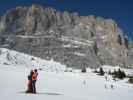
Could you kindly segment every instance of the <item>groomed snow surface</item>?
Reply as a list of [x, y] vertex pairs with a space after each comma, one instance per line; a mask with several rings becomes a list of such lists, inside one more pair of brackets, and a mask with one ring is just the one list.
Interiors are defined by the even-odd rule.
[[[2, 48], [0, 50], [0, 99], [3, 100], [133, 100], [133, 85], [128, 83], [127, 84], [127, 79], [115, 82], [110, 78], [109, 82], [105, 80], [104, 76], [99, 76], [94, 73], [89, 69], [87, 71], [89, 72], [85, 73], [81, 73], [77, 70], [73, 70], [72, 72], [66, 72], [66, 67], [57, 62], [55, 62], [52, 60], [50, 61], [42, 60], [39, 58], [34, 57], [23, 54], [13, 51]], [[27, 94], [25, 93], [27, 86], [27, 76], [32, 68], [36, 68], [36, 67], [40, 69], [41, 70], [38, 70], [39, 74], [37, 84], [37, 94]], [[129, 72], [132, 73], [132, 71]]]

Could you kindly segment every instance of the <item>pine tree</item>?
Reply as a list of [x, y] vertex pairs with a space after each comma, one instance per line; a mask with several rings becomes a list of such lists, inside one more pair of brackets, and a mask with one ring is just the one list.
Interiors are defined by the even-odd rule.
[[100, 67], [99, 74], [103, 76], [105, 72], [104, 72], [102, 67]]
[[113, 74], [114, 78], [117, 78], [122, 79], [126, 77], [126, 75], [124, 71], [122, 71], [119, 69], [118, 71], [114, 71]]
[[133, 76], [131, 76], [128, 81], [128, 82], [133, 84]]
[[81, 71], [82, 73], [86, 73], [86, 68], [87, 67], [83, 66]]

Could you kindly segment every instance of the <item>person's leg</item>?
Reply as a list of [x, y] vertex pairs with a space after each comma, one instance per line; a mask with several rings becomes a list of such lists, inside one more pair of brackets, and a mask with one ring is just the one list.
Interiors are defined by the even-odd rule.
[[32, 93], [34, 93], [34, 82], [32, 80]]
[[34, 93], [36, 93], [36, 81], [34, 81]]
[[33, 84], [31, 80], [30, 89], [31, 93], [33, 93]]
[[37, 82], [33, 81], [32, 84], [33, 82], [32, 86], [33, 84], [33, 93], [36, 93], [36, 88], [35, 83]]

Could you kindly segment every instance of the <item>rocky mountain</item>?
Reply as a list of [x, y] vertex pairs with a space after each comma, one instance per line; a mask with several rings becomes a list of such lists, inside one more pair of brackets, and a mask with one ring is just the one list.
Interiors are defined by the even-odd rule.
[[2, 16], [0, 18], [0, 43], [1, 47], [5, 47], [36, 56], [46, 59], [52, 59], [66, 65], [70, 67], [81, 68], [85, 66], [94, 68], [103, 65], [116, 65], [118, 64], [125, 67], [133, 65], [133, 49], [129, 46], [128, 39], [124, 36], [122, 31], [114, 20], [110, 19], [105, 19], [101, 17], [89, 16], [81, 16], [76, 13], [70, 13], [66, 11], [61, 12], [49, 7], [43, 7], [39, 5], [33, 5], [28, 7], [17, 7], [8, 11]]

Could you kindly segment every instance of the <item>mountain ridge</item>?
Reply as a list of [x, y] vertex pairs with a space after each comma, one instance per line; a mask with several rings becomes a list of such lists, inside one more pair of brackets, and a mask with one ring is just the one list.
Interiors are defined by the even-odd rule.
[[53, 59], [66, 65], [72, 67], [80, 68], [84, 66], [94, 68], [104, 64], [115, 65], [119, 64], [125, 67], [133, 65], [132, 63], [133, 59], [133, 54], [131, 46], [129, 46], [129, 42], [122, 31], [114, 20], [110, 19], [105, 19], [101, 17], [89, 16], [79, 16], [78, 13], [70, 13], [67, 11], [61, 12], [54, 9], [50, 7], [46, 8], [39, 5], [34, 5], [27, 7], [17, 7], [9, 11], [4, 15], [0, 19], [0, 32], [1, 36], [0, 40], [1, 46], [5, 46], [12, 49], [22, 52], [26, 53], [46, 59]]

